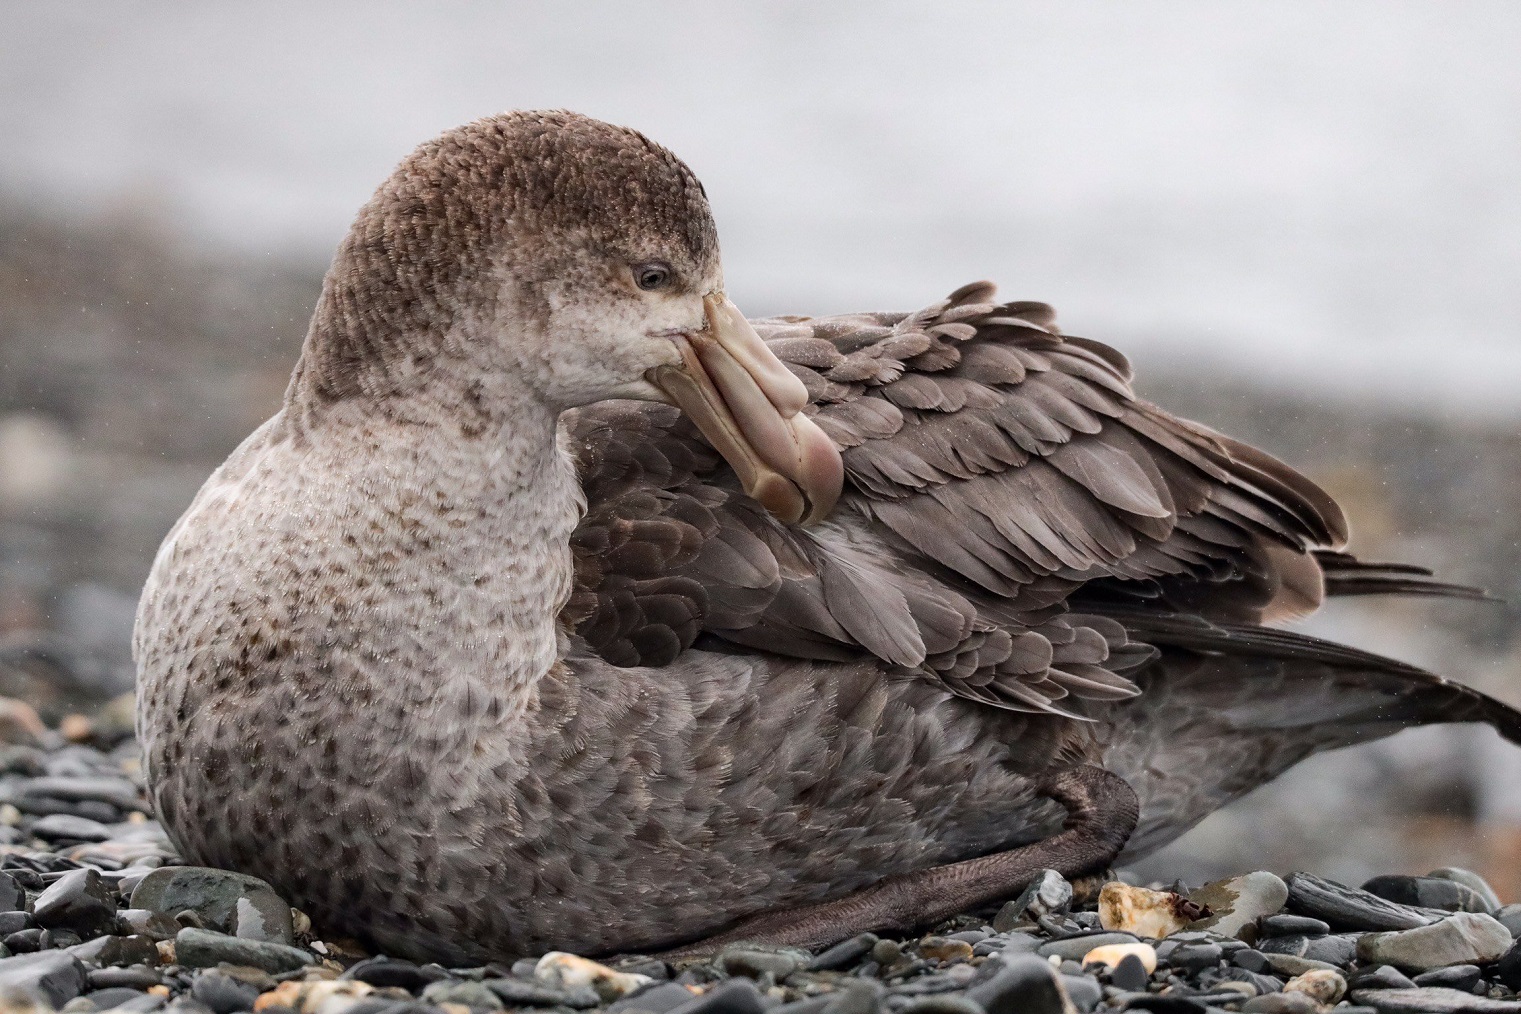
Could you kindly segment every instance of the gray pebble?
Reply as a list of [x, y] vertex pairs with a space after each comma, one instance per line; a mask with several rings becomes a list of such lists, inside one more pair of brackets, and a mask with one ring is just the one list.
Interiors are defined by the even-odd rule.
[[37, 899], [33, 907], [33, 917], [39, 926], [73, 930], [83, 937], [92, 937], [112, 932], [116, 924], [116, 907], [114, 893], [95, 870], [87, 868], [68, 872], [51, 884]]
[[1511, 948], [1513, 938], [1503, 925], [1488, 915], [1472, 913], [1457, 913], [1437, 923], [1408, 930], [1365, 934], [1357, 944], [1357, 956], [1361, 961], [1371, 964], [1391, 964], [1404, 970], [1421, 972], [1456, 964], [1481, 964], [1497, 960]]
[[1481, 969], [1477, 965], [1465, 964], [1445, 967], [1422, 973], [1413, 978], [1414, 985], [1419, 987], [1432, 986], [1448, 987], [1471, 993], [1482, 977]]
[[21, 955], [0, 959], [0, 991], [13, 989], [45, 1001], [57, 1009], [81, 993], [87, 984], [85, 967], [76, 959], [65, 952], [52, 951]]
[[1289, 909], [1298, 914], [1312, 916], [1335, 926], [1371, 931], [1388, 931], [1410, 929], [1430, 924], [1436, 918], [1404, 905], [1396, 904], [1373, 894], [1300, 872], [1292, 874], [1287, 880]]
[[1259, 921], [1259, 937], [1301, 936], [1322, 936], [1331, 932], [1329, 924], [1321, 920], [1310, 917], [1283, 913], [1265, 917]]
[[1463, 1011], [1479, 1014], [1515, 1014], [1519, 1007], [1515, 1001], [1505, 1001], [1479, 997], [1456, 990], [1438, 987], [1418, 987], [1409, 989], [1393, 990], [1364, 989], [1353, 991], [1353, 1000], [1392, 1014], [1427, 1012], [1431, 1014], [1458, 1014]]
[[1042, 957], [1057, 956], [1064, 960], [1080, 961], [1086, 953], [1096, 947], [1111, 944], [1138, 942], [1138, 938], [1132, 934], [1120, 932], [1101, 932], [1097, 933], [1086, 933], [1044, 943], [1037, 946], [1036, 953]]
[[191, 989], [192, 996], [216, 1014], [230, 1014], [234, 1012], [252, 1010], [253, 1004], [259, 995], [259, 990], [254, 986], [217, 971], [206, 971], [197, 975]]
[[878, 940], [877, 935], [870, 933], [863, 933], [834, 945], [814, 957], [807, 967], [812, 971], [836, 970], [850, 966], [872, 951]]
[[431, 1004], [456, 1003], [463, 1004], [474, 1009], [497, 1010], [503, 1009], [503, 1003], [496, 993], [480, 981], [441, 980], [431, 983], [425, 987], [421, 995], [423, 1002]]
[[1065, 998], [1056, 974], [1048, 962], [1032, 955], [1018, 955], [1001, 961], [1001, 966], [991, 978], [967, 990], [966, 997], [978, 1004], [989, 1014], [1064, 1014]]
[[234, 965], [246, 965], [275, 974], [297, 970], [316, 961], [314, 957], [305, 951], [282, 944], [243, 939], [204, 929], [186, 928], [180, 931], [175, 940], [176, 957], [180, 965], [195, 968], [214, 967], [223, 962]]

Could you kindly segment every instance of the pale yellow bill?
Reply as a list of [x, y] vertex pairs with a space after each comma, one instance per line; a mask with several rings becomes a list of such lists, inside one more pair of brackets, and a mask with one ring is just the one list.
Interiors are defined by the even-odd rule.
[[748, 493], [784, 522], [812, 524], [826, 517], [838, 499], [843, 485], [843, 462], [831, 439], [800, 410], [809, 402], [805, 386], [775, 356], [735, 306], [720, 292], [704, 297], [707, 329], [676, 339], [684, 360], [681, 366], [663, 366], [650, 371], [647, 378], [683, 409], [733, 468]]

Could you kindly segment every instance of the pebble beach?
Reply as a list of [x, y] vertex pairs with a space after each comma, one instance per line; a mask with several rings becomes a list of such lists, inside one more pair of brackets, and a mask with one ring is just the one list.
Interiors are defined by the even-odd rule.
[[493, 1014], [498, 1011], [687, 1014], [1066, 1014], [1126, 1010], [1263, 1014], [1521, 1011], [1521, 905], [1504, 905], [1480, 876], [1458, 868], [1377, 877], [1357, 887], [1302, 873], [1254, 871], [1208, 884], [1135, 884], [1123, 873], [1071, 883], [1049, 870], [1019, 897], [908, 936], [861, 934], [820, 952], [736, 944], [708, 956], [669, 961], [650, 956], [588, 957], [557, 952], [471, 968], [447, 968], [368, 953], [355, 941], [325, 938], [266, 883], [238, 873], [184, 866], [154, 819], [143, 793], [129, 697], [88, 718], [76, 715], [49, 729], [24, 702], [0, 699], [0, 1014], [170, 1011], [184, 1014]]

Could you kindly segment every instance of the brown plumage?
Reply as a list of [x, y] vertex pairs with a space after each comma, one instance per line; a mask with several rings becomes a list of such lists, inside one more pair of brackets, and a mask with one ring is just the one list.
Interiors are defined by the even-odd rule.
[[726, 310], [714, 227], [699, 183], [674, 156], [633, 132], [564, 113], [517, 113], [463, 126], [413, 153], [367, 205], [335, 259], [284, 407], [213, 476], [164, 545], [142, 599], [136, 641], [147, 770], [161, 818], [187, 859], [262, 875], [328, 927], [394, 953], [463, 961], [565, 948], [594, 953], [673, 946], [774, 910], [844, 898], [875, 883], [911, 883], [917, 871], [1029, 845], [1056, 832], [1065, 806], [1105, 799], [1068, 829], [1084, 865], [1110, 859], [1134, 821], [1125, 855], [1144, 855], [1309, 753], [1426, 722], [1485, 721], [1521, 738], [1521, 716], [1499, 702], [1406, 665], [1266, 625], [1313, 611], [1327, 593], [1462, 592], [1401, 565], [1364, 565], [1342, 552], [1348, 524], [1330, 496], [1277, 459], [1136, 399], [1125, 358], [1098, 342], [1061, 335], [1044, 303], [1000, 301], [980, 282], [918, 312], [744, 322]]

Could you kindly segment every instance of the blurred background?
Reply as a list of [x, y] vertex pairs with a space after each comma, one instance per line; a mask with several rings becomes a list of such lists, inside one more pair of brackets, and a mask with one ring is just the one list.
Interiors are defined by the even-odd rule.
[[[356, 209], [407, 150], [448, 126], [511, 107], [566, 107], [637, 127], [680, 153], [704, 181], [721, 225], [730, 294], [752, 315], [919, 308], [973, 278], [996, 279], [1007, 296], [1053, 301], [1067, 331], [1108, 341], [1135, 359], [1142, 394], [1300, 464], [1349, 506], [1360, 556], [1420, 562], [1512, 603], [1336, 602], [1308, 629], [1429, 667], [1521, 705], [1521, 59], [1521, 4], [1426, 2], [747, 3], [135, 3], [0, 5], [0, 694], [29, 701], [52, 723], [132, 691], [129, 636], [137, 592], [159, 542], [211, 469], [279, 403], [328, 259]], [[1247, 869], [1309, 869], [1347, 881], [1456, 863], [1481, 870], [1509, 901], [1521, 898], [1521, 754], [1482, 728], [1427, 729], [1315, 759], [1211, 819], [1137, 872], [1194, 882]]]

